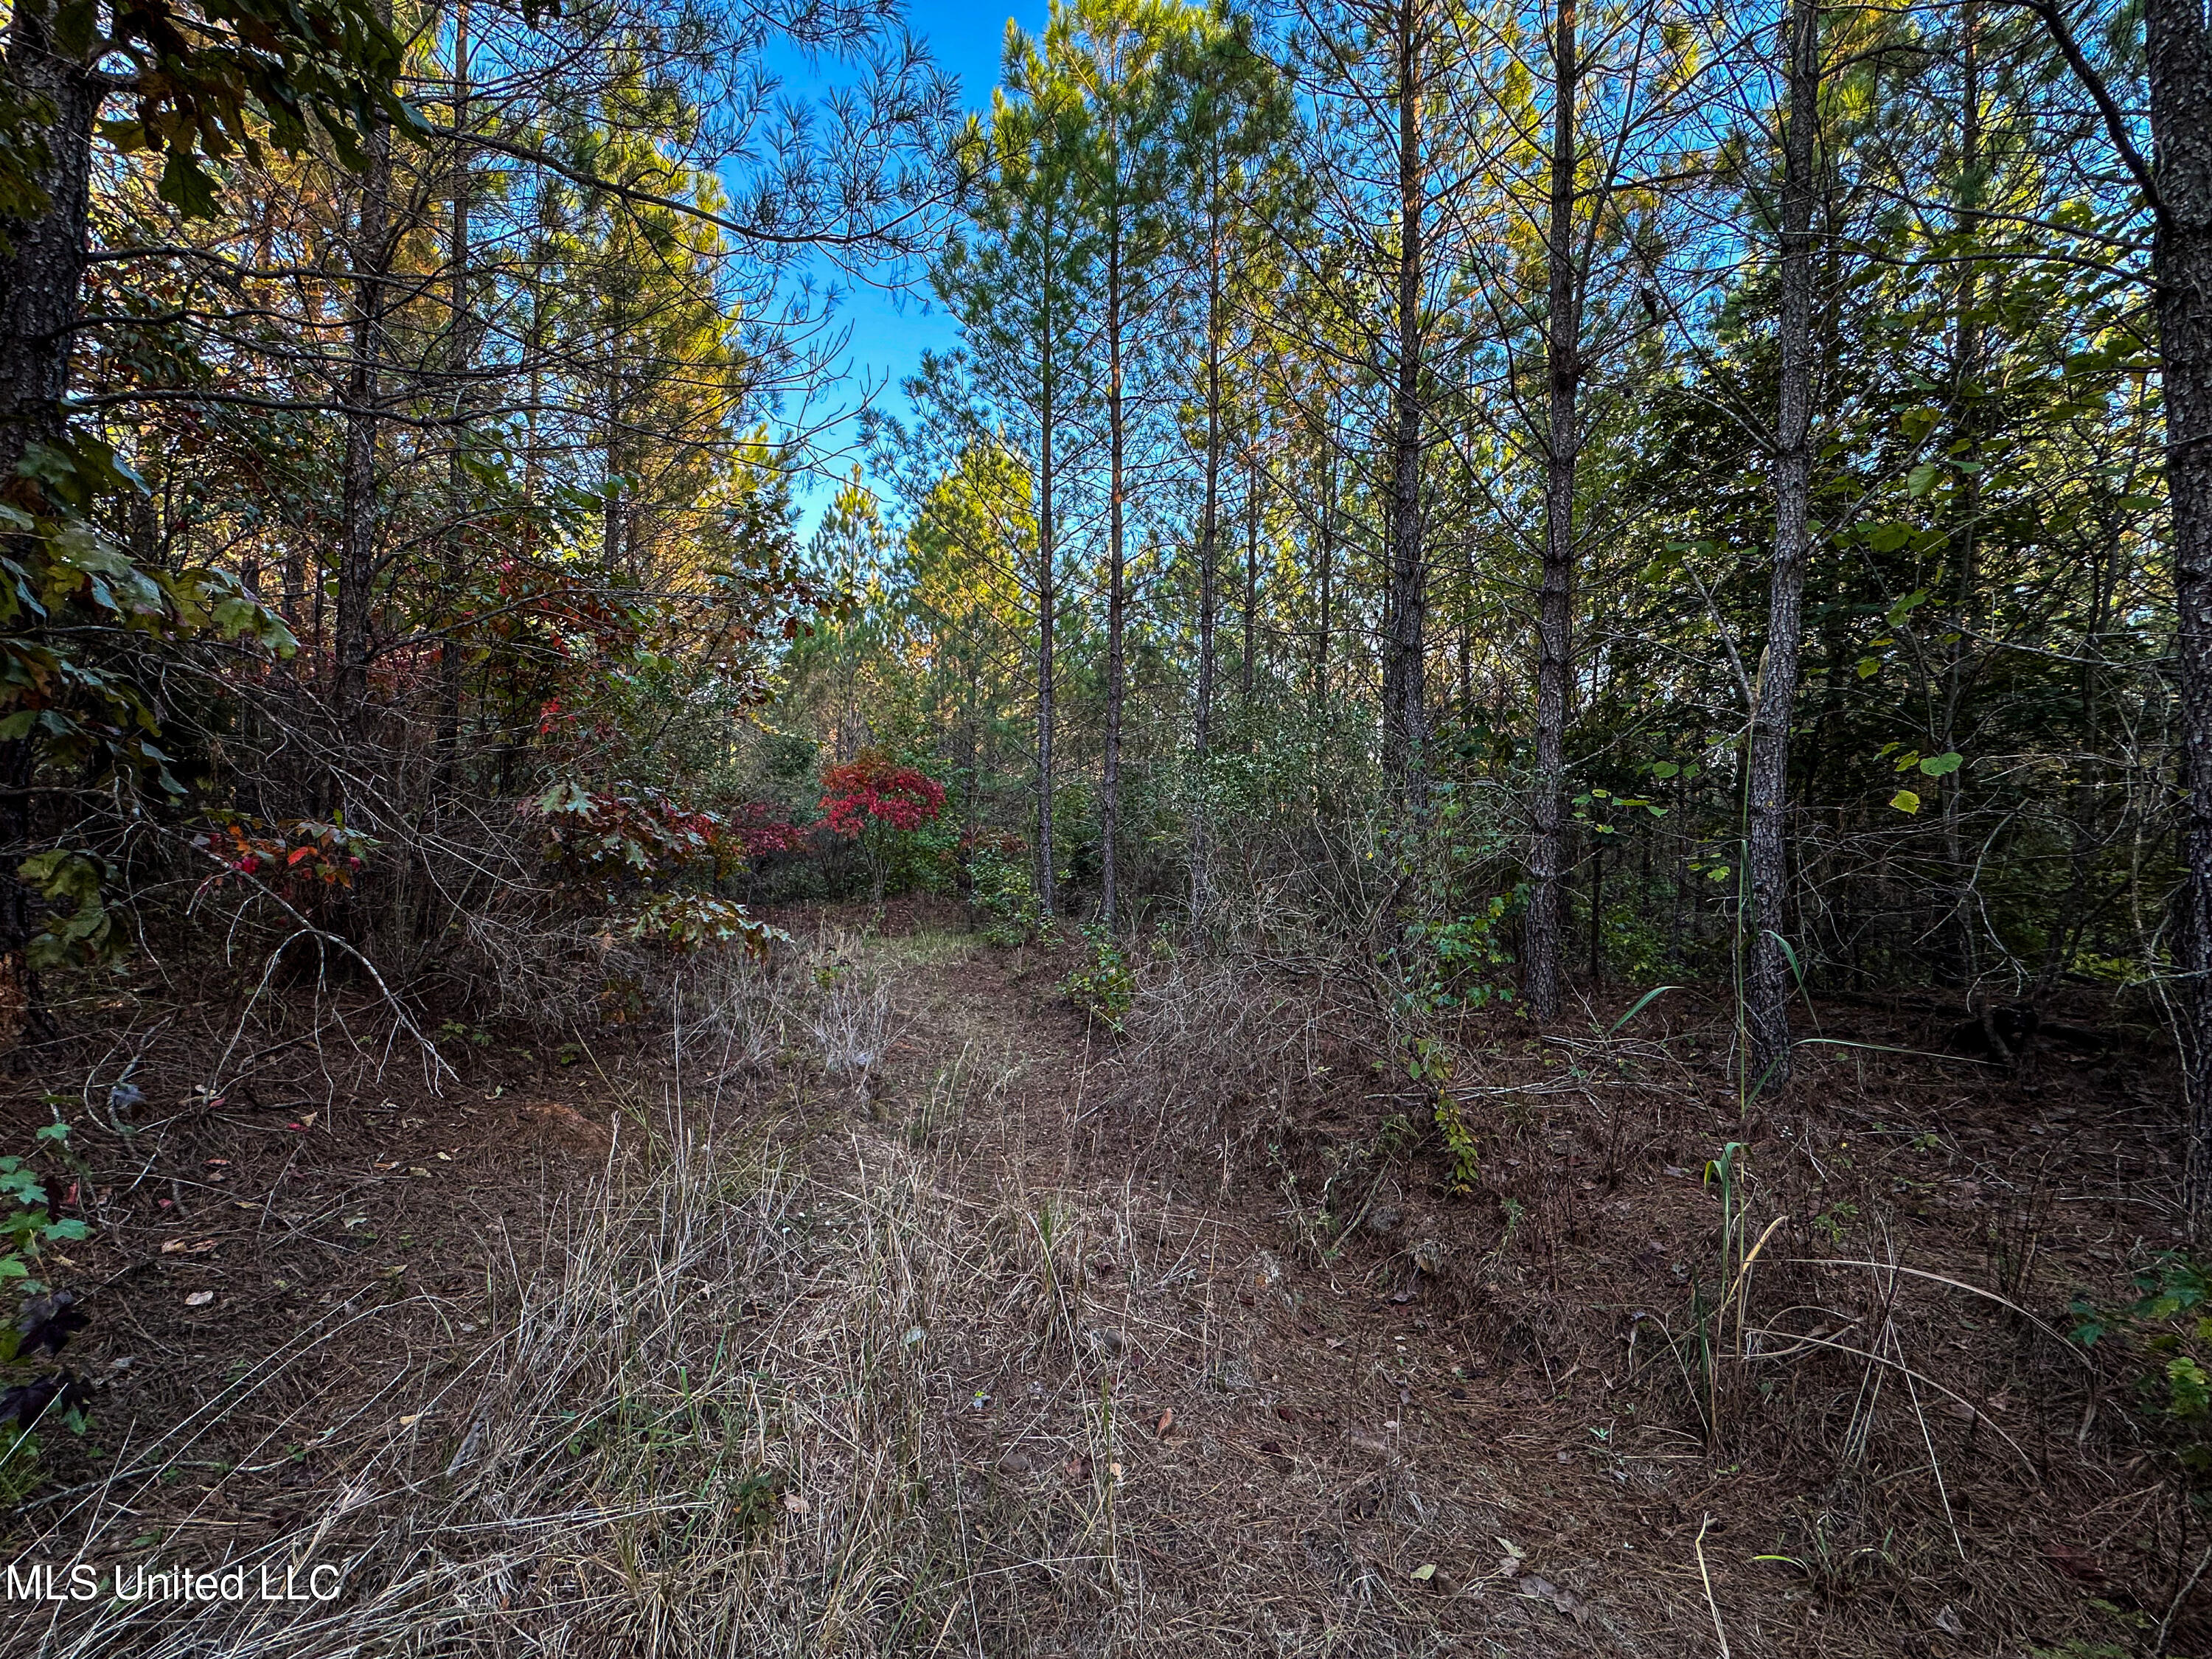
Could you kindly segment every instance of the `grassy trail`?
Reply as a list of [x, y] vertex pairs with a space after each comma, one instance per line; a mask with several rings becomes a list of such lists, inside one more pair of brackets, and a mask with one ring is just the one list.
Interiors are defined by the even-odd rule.
[[[19, 1556], [343, 1570], [331, 1604], [94, 1602], [9, 1611], [8, 1652], [472, 1655], [1710, 1654], [1818, 1653], [2003, 1653], [2065, 1615], [2046, 1545], [2085, 1510], [2081, 1472], [2049, 1471], [2081, 1408], [2054, 1392], [2033, 1480], [2015, 1455], [2046, 1413], [1991, 1368], [2034, 1343], [1995, 1328], [1990, 1304], [1891, 1273], [1782, 1358], [1765, 1362], [1801, 1291], [1779, 1259], [1738, 1272], [1734, 1322], [1692, 1323], [1722, 1212], [1681, 1148], [1730, 1133], [1727, 1102], [1694, 1042], [1473, 1048], [1464, 1098], [1484, 1127], [1482, 1187], [1447, 1194], [1437, 1152], [1319, 1004], [1201, 963], [1155, 963], [1127, 1035], [1087, 1025], [1058, 992], [1066, 961], [928, 924], [869, 935], [821, 925], [770, 964], [700, 961], [667, 989], [668, 1022], [620, 1052], [581, 1042], [553, 1102], [488, 1070], [378, 1117], [359, 1082], [283, 1170], [236, 1168], [281, 1225], [238, 1219], [223, 1302], [186, 1311], [174, 1293], [196, 1258], [161, 1247], [211, 1226], [215, 1210], [118, 1212], [100, 1248], [149, 1264], [87, 1338], [89, 1364], [129, 1358], [95, 1415], [106, 1458], [67, 1471], [18, 1518]], [[1772, 1136], [1740, 1156], [1738, 1201], [1758, 1224], [1805, 1200]], [[1960, 1274], [1979, 1270], [1937, 1252], [1982, 1222], [1936, 1202], [1909, 1259]], [[1872, 1308], [1888, 1322], [1900, 1364], [1827, 1355]], [[1804, 1438], [1840, 1411], [1861, 1437], [1854, 1466]], [[451, 1151], [386, 1151], [408, 1124]], [[1693, 1378], [1699, 1330], [1733, 1345]], [[1952, 1362], [1937, 1350], [1987, 1326], [1987, 1346]], [[182, 1138], [163, 1145], [172, 1167], [210, 1160]]]

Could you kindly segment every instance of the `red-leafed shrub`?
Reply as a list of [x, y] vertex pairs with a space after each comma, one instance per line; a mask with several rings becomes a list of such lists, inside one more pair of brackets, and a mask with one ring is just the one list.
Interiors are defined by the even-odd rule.
[[913, 767], [902, 765], [878, 751], [867, 751], [848, 763], [830, 769], [823, 775], [821, 807], [825, 824], [836, 833], [849, 837], [861, 836], [873, 825], [900, 832], [917, 830], [933, 820], [944, 806], [945, 787]]
[[572, 781], [556, 784], [522, 809], [544, 823], [549, 859], [577, 886], [593, 890], [602, 905], [632, 908], [629, 933], [689, 951], [708, 945], [738, 943], [757, 951], [776, 933], [750, 917], [743, 906], [699, 889], [697, 884], [720, 881], [736, 861], [804, 847], [809, 831], [787, 822], [768, 803], [751, 803], [726, 816], [694, 808], [645, 787], [618, 793], [591, 791]]
[[781, 808], [769, 802], [750, 802], [737, 808], [729, 815], [726, 833], [748, 859], [757, 859], [774, 853], [795, 853], [806, 849], [811, 828], [793, 823], [784, 817]]
[[902, 764], [882, 752], [871, 750], [824, 772], [822, 781], [822, 823], [835, 833], [860, 842], [870, 871], [873, 900], [880, 902], [895, 840], [921, 830], [936, 819], [946, 799], [943, 786], [911, 766]]
[[574, 875], [614, 880], [673, 876], [695, 861], [716, 857], [721, 826], [713, 814], [690, 808], [646, 787], [618, 793], [593, 791], [565, 781], [551, 787], [518, 810], [543, 819], [550, 857]]
[[289, 819], [271, 825], [254, 819], [230, 821], [193, 838], [193, 844], [224, 866], [200, 884], [200, 895], [228, 883], [253, 878], [294, 899], [317, 888], [350, 888], [364, 861], [361, 854], [377, 847], [374, 839], [347, 829], [342, 821], [329, 823]]

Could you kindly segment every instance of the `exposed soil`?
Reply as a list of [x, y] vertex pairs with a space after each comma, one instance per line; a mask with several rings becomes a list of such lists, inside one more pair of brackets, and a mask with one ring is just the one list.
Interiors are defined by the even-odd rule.
[[[805, 914], [817, 977], [882, 978], [890, 1010], [882, 1047], [854, 1064], [787, 1049], [753, 1066], [636, 1029], [532, 1047], [454, 1033], [464, 1071], [436, 1091], [363, 1006], [349, 1011], [362, 1045], [299, 1034], [216, 1098], [201, 1092], [230, 1030], [118, 1010], [115, 1030], [53, 1044], [6, 1113], [5, 1146], [25, 1146], [56, 1088], [85, 1159], [76, 1207], [97, 1230], [53, 1278], [88, 1290], [92, 1322], [64, 1357], [100, 1386], [85, 1441], [50, 1434], [46, 1483], [16, 1517], [11, 1553], [119, 1562], [131, 1548], [211, 1565], [312, 1525], [447, 1392], [466, 1395], [614, 1169], [697, 1133], [806, 1172], [769, 1221], [816, 1217], [805, 1265], [714, 1288], [725, 1348], [752, 1344], [793, 1398], [835, 1393], [812, 1359], [805, 1309], [850, 1277], [890, 1188], [914, 1195], [898, 1226], [944, 1229], [945, 1281], [930, 1315], [887, 1314], [880, 1352], [913, 1364], [908, 1427], [857, 1435], [848, 1454], [913, 1460], [905, 1516], [858, 1525], [823, 1459], [759, 1449], [784, 1507], [747, 1531], [728, 1606], [789, 1600], [790, 1651], [1808, 1654], [2025, 1655], [2212, 1651], [2204, 1589], [2182, 1593], [2203, 1552], [2116, 1358], [2063, 1340], [2075, 1297], [2110, 1304], [2173, 1237], [2171, 1062], [2086, 1006], [1990, 1060], [1939, 1006], [1831, 1004], [1786, 1106], [1747, 1115], [1730, 1091], [1726, 1012], [1684, 993], [1657, 999], [1614, 1036], [1628, 993], [1547, 1036], [1498, 1011], [1468, 1018], [1447, 1093], [1474, 1138], [1478, 1167], [1455, 1193], [1431, 1091], [1407, 1085], [1357, 990], [1280, 972], [1155, 961], [1126, 1036], [1083, 1019], [1060, 993], [1066, 955], [984, 947], [949, 907], [897, 905], [867, 941], [861, 915]], [[604, 1581], [542, 1572], [467, 1627], [467, 1651], [642, 1651], [560, 1611], [561, 1595], [640, 1597], [653, 1570], [628, 1557]], [[916, 1541], [854, 1623], [830, 1623], [836, 1551], [908, 1528]], [[0, 1608], [7, 1651], [94, 1652], [67, 1610]], [[106, 1650], [185, 1651], [215, 1632], [180, 1613]], [[198, 1413], [212, 1419], [188, 1455], [140, 1465], [132, 1448]], [[137, 1047], [131, 1132], [88, 1126]], [[457, 1417], [416, 1467], [451, 1478], [470, 1453]], [[1723, 1265], [1721, 1158], [1744, 1226]], [[344, 1651], [341, 1617], [288, 1651]], [[1704, 1361], [1692, 1310], [1725, 1295]]]

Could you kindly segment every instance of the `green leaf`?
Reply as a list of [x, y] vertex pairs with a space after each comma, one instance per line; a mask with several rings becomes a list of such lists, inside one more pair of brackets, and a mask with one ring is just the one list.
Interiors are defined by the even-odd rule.
[[1784, 955], [1788, 963], [1794, 981], [1802, 988], [1803, 981], [1802, 969], [1793, 946], [1779, 933], [1771, 929], [1765, 929], [1765, 936], [1772, 939]]
[[180, 149], [170, 149], [156, 191], [161, 198], [176, 207], [186, 217], [216, 217], [218, 198], [214, 182], [191, 154]]
[[144, 129], [142, 124], [134, 120], [106, 120], [97, 124], [100, 135], [110, 146], [120, 153], [131, 154], [149, 148]]
[[1661, 996], [1679, 988], [1670, 985], [1662, 985], [1644, 994], [1608, 1030], [1608, 1036], [1616, 1034], [1646, 1007]]
[[1917, 814], [1921, 805], [1921, 797], [1911, 789], [1900, 789], [1890, 799], [1889, 805], [1908, 814]]
[[1948, 751], [1942, 754], [1922, 759], [1919, 763], [1919, 770], [1928, 775], [1936, 777], [1946, 776], [1958, 770], [1962, 763], [1963, 757], [1958, 751]]
[[2192, 1418], [2204, 1415], [2212, 1407], [2212, 1380], [2194, 1359], [2183, 1355], [2168, 1362], [2166, 1370], [2170, 1389], [2169, 1410], [2175, 1417]]
[[1863, 680], [1872, 677], [1880, 671], [1881, 664], [1879, 659], [1871, 656], [1865, 656], [1858, 659], [1856, 665], [1857, 677]]
[[536, 802], [538, 811], [549, 815], [556, 813], [584, 814], [592, 811], [592, 797], [580, 784], [571, 781], [556, 781], [540, 794]]

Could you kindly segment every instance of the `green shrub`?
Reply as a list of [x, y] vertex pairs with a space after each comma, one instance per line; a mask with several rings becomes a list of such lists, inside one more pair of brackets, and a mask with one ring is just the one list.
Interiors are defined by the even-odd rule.
[[[73, 1291], [52, 1290], [39, 1278], [46, 1247], [84, 1239], [90, 1231], [81, 1219], [52, 1219], [44, 1182], [27, 1158], [0, 1156], [0, 1284], [8, 1285], [18, 1298], [15, 1318], [0, 1331], [0, 1501], [16, 1502], [35, 1486], [40, 1447], [33, 1425], [58, 1425], [80, 1435], [85, 1428], [86, 1390], [71, 1372], [50, 1363], [85, 1321]], [[58, 1121], [38, 1131], [38, 1140], [67, 1156], [68, 1127]]]
[[1088, 949], [1088, 960], [1072, 973], [1061, 988], [1077, 1009], [1118, 1032], [1133, 1004], [1136, 984], [1133, 973], [1117, 940], [1105, 927], [1094, 924], [1082, 929]]
[[1430, 1010], [1483, 1007], [1493, 1000], [1510, 1001], [1514, 992], [1498, 971], [1514, 963], [1499, 935], [1502, 924], [1522, 908], [1522, 894], [1517, 890], [1511, 895], [1492, 896], [1474, 912], [1439, 921], [1413, 921], [1405, 929], [1406, 949], [1401, 967], [1407, 991]]
[[2102, 1312], [2084, 1299], [2074, 1302], [2075, 1338], [2087, 1347], [2120, 1335], [2130, 1341], [2142, 1368], [2136, 1379], [2136, 1392], [2151, 1422], [2161, 1431], [2160, 1437], [2192, 1487], [2203, 1482], [2212, 1469], [2212, 1272], [2187, 1255], [2166, 1253], [2133, 1279], [2137, 1299], [2121, 1309]]
[[1026, 860], [987, 846], [975, 853], [971, 864], [974, 902], [985, 918], [983, 935], [988, 943], [1006, 947], [1020, 946], [1044, 932], [1033, 875]]

